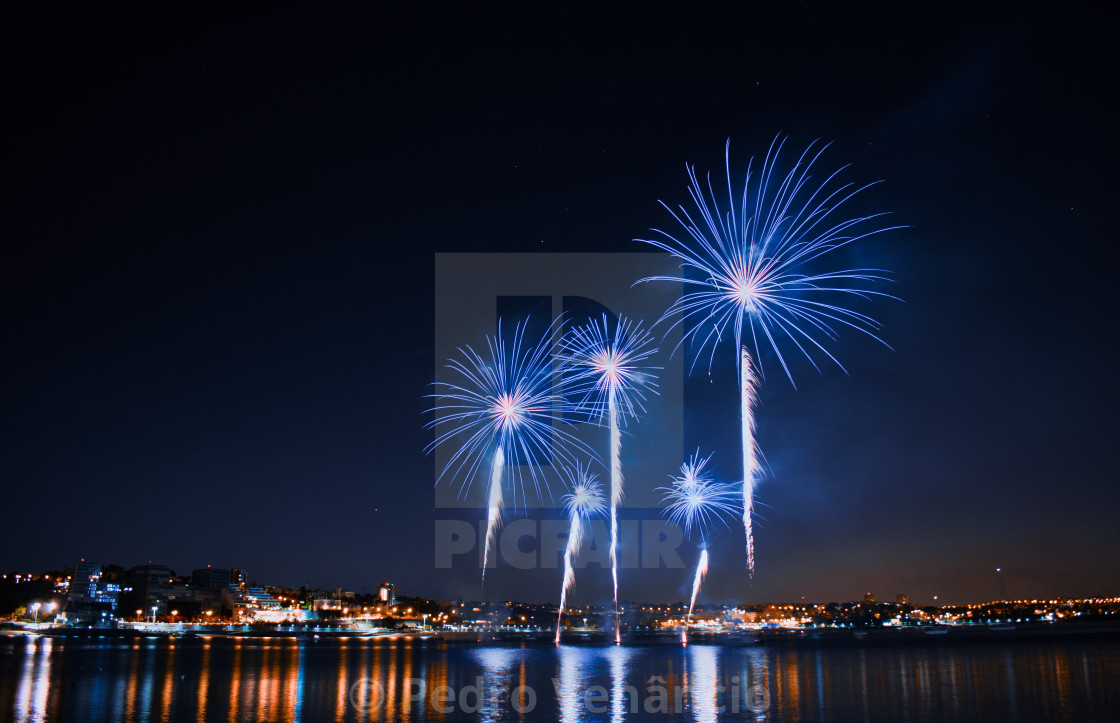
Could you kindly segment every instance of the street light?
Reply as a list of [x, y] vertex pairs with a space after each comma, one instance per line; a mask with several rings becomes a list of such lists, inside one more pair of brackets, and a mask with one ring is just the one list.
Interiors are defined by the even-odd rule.
[[38, 611], [42, 604], [36, 601], [32, 606], [34, 613], [34, 624], [38, 625], [37, 624], [37, 619]]
[[158, 606], [154, 606], [151, 608], [152, 612], [152, 623], [155, 624], [156, 615], [158, 608]]

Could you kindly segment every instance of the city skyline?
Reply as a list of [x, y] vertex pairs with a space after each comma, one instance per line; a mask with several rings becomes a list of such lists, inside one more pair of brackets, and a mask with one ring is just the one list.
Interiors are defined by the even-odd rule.
[[[387, 585], [395, 591], [398, 587], [384, 577], [365, 580], [354, 586], [330, 585], [294, 584], [284, 580], [265, 579], [248, 573], [245, 568], [212, 566], [196, 567], [189, 565], [179, 568], [159, 562], [147, 561], [131, 565], [120, 565], [117, 561], [99, 562], [82, 558], [76, 563], [33, 570], [15, 568], [0, 574], [3, 584], [49, 580], [57, 587], [62, 582], [58, 573], [77, 573], [79, 568], [98, 568], [103, 576], [105, 570], [114, 567], [116, 576], [127, 576], [144, 569], [165, 570], [172, 578], [168, 584], [193, 586], [199, 573], [233, 574], [241, 588], [306, 590], [310, 593], [331, 592], [360, 597]], [[1111, 599], [1107, 590], [1081, 591], [1054, 590], [1044, 595], [1007, 594], [1002, 567], [991, 571], [999, 594], [969, 599], [937, 594], [925, 597], [904, 591], [882, 596], [884, 602], [898, 598], [916, 605], [960, 606], [1009, 601], [1060, 599], [1064, 600]], [[698, 607], [777, 604], [782, 603], [841, 603], [876, 600], [876, 593], [853, 585], [846, 596], [815, 598], [804, 595], [781, 598], [759, 598], [748, 595], [737, 598], [716, 599], [706, 594], [699, 597]], [[405, 591], [405, 597], [421, 599], [469, 600], [490, 604], [514, 602], [521, 604], [554, 605], [559, 602], [559, 592], [544, 587], [542, 597], [493, 598], [479, 595], [479, 589], [472, 595], [442, 597], [423, 594], [424, 590]], [[606, 598], [601, 590], [589, 595], [573, 595], [575, 607], [596, 606], [606, 609], [610, 607], [610, 571], [605, 550], [599, 560], [580, 569], [581, 580], [596, 570], [599, 574], [599, 587], [607, 590]], [[677, 589], [677, 593], [651, 598], [622, 597], [627, 604], [686, 604], [690, 596], [693, 568], [687, 565], [676, 570], [683, 582]], [[44, 594], [66, 597], [70, 578], [62, 590]], [[558, 572], [558, 568], [547, 568], [552, 573]], [[891, 588], [879, 586], [881, 592]]]
[[[53, 613], [70, 613], [67, 623], [75, 626], [74, 612], [87, 612], [89, 603], [112, 604], [98, 627], [110, 627], [109, 617], [120, 619], [157, 617], [212, 622], [234, 619], [233, 609], [246, 603], [213, 597], [216, 590], [247, 594], [250, 608], [329, 610], [341, 615], [342, 605], [320, 607], [311, 603], [353, 600], [369, 602], [371, 606], [354, 608], [356, 616], [368, 612], [387, 616], [414, 604], [463, 607], [476, 604], [475, 611], [527, 606], [554, 615], [558, 609], [556, 602], [525, 598], [490, 600], [465, 598], [439, 599], [401, 593], [394, 582], [384, 581], [355, 590], [294, 587], [258, 581], [239, 568], [196, 568], [184, 576], [162, 564], [147, 563], [126, 567], [82, 560], [74, 565], [36, 573], [2, 573], [0, 579], [10, 604], [13, 599], [22, 599], [39, 609], [50, 604]], [[1038, 598], [1005, 596], [991, 599], [953, 602], [935, 597], [931, 600], [912, 599], [906, 592], [880, 596], [870, 590], [844, 599], [813, 600], [709, 601], [694, 606], [697, 612], [734, 609], [765, 611], [831, 609], [835, 606], [845, 609], [862, 605], [893, 606], [909, 609], [973, 610], [1002, 605], [1103, 606], [1096, 612], [1110, 615], [1120, 611], [1120, 596], [1054, 594]], [[662, 610], [667, 613], [687, 612], [692, 607], [688, 599], [622, 600], [624, 610]], [[609, 602], [576, 604], [564, 612], [593, 611], [605, 619], [612, 615], [613, 603]], [[146, 578], [154, 588], [139, 590], [131, 586]], [[18, 590], [21, 584], [39, 591], [27, 593]], [[135, 593], [144, 599], [127, 601], [128, 593]], [[280, 620], [265, 617], [263, 621], [275, 623]], [[218, 618], [207, 617], [214, 612], [222, 612]]]

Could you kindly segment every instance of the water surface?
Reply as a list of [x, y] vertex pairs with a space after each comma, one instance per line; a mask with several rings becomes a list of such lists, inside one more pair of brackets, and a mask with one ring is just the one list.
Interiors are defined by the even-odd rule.
[[1120, 643], [1070, 641], [876, 647], [652, 646], [648, 647], [488, 646], [404, 638], [321, 640], [226, 638], [168, 640], [155, 638], [83, 640], [15, 635], [0, 637], [0, 720], [37, 721], [349, 721], [667, 721], [767, 720], [772, 721], [896, 721], [907, 720], [1120, 721]]

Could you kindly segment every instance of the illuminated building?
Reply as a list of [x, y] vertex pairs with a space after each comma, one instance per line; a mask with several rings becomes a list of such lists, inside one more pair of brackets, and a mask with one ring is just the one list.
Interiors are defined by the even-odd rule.
[[383, 605], [391, 607], [397, 604], [394, 584], [389, 582], [383, 582], [378, 589], [378, 600]]
[[258, 587], [249, 587], [243, 598], [248, 603], [250, 607], [266, 610], [278, 610], [280, 607], [280, 602], [272, 595], [262, 588]]
[[75, 565], [67, 596], [66, 619], [73, 624], [90, 624], [107, 623], [117, 609], [120, 592], [120, 585], [101, 581], [101, 564], [82, 560]]
[[100, 581], [101, 573], [101, 567], [99, 563], [87, 562], [83, 560], [75, 565], [68, 593], [68, 602], [73, 603], [87, 603], [92, 601], [96, 594], [97, 586]]

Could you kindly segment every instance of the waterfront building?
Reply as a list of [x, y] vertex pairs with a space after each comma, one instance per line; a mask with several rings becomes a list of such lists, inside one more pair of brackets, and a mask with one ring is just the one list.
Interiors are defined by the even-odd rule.
[[97, 584], [100, 580], [101, 574], [101, 563], [87, 562], [83, 559], [75, 565], [68, 591], [68, 601], [79, 602], [91, 600]]
[[100, 564], [82, 560], [75, 565], [68, 589], [65, 616], [70, 623], [90, 625], [107, 624], [117, 609], [120, 593], [120, 587], [117, 583], [103, 582]]
[[121, 604], [124, 610], [131, 614], [133, 609], [142, 611], [141, 616], [153, 615], [152, 608], [156, 608], [155, 615], [165, 615], [167, 608], [167, 602], [173, 591], [173, 571], [165, 565], [148, 564], [134, 567], [127, 574], [127, 581], [121, 592]]
[[243, 597], [249, 607], [264, 610], [277, 610], [281, 607], [280, 602], [276, 598], [261, 587], [249, 587]]

